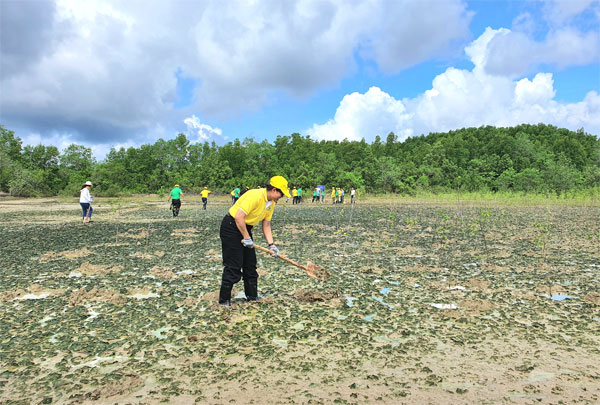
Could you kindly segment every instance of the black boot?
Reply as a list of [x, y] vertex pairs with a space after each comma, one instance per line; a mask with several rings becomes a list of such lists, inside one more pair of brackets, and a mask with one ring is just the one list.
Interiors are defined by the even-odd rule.
[[220, 290], [219, 301], [218, 301], [220, 305], [227, 306], [231, 306], [231, 293], [233, 285], [229, 283], [223, 282], [222, 282]]
[[244, 290], [246, 297], [247, 301], [258, 301], [257, 284], [257, 279], [253, 279], [249, 280], [244, 280]]

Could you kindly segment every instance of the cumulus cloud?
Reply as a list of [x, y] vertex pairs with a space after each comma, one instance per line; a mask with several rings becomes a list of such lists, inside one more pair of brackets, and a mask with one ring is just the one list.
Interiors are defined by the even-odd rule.
[[[514, 20], [512, 30], [504, 29], [500, 35], [494, 35], [489, 44], [486, 63], [481, 65], [488, 73], [516, 78], [532, 73], [540, 66], [554, 66], [560, 70], [570, 66], [580, 66], [600, 62], [600, 0], [549, 0], [543, 4], [543, 18], [538, 22], [528, 13], [523, 13]], [[539, 26], [544, 23], [548, 26], [546, 32], [540, 37]], [[578, 23], [573, 22], [578, 18]]]
[[401, 140], [412, 134], [417, 135], [485, 125], [510, 126], [526, 123], [536, 124], [542, 122], [575, 130], [582, 127], [593, 133], [600, 134], [600, 95], [595, 91], [590, 91], [582, 101], [574, 103], [561, 103], [556, 100], [552, 73], [538, 73], [532, 79], [526, 78], [516, 81], [502, 76], [490, 75], [481, 66], [487, 62], [490, 42], [495, 35], [503, 35], [506, 30], [487, 30], [483, 35], [472, 43], [466, 50], [475, 66], [471, 71], [453, 68], [448, 69], [433, 80], [432, 88], [412, 99], [397, 100], [378, 88], [372, 88], [364, 94], [354, 93], [345, 97], [340, 104], [333, 119], [321, 125], [315, 125], [306, 131], [318, 139], [349, 139], [354, 140], [364, 138], [368, 141], [373, 141], [374, 137], [393, 131]]
[[370, 20], [373, 24], [367, 27], [368, 38], [362, 45], [362, 54], [373, 58], [382, 70], [389, 73], [394, 73], [445, 52], [448, 46], [452, 41], [468, 37], [468, 25], [472, 17], [472, 13], [466, 11], [466, 4], [454, 1], [425, 1], [393, 2], [393, 7], [379, 7], [370, 13]]
[[412, 134], [411, 130], [405, 125], [409, 117], [402, 102], [395, 99], [377, 87], [371, 87], [365, 94], [353, 93], [345, 96], [341, 102], [333, 119], [322, 125], [315, 125], [305, 132], [314, 138], [328, 140], [340, 140], [347, 139], [353, 141], [357, 141], [364, 137], [372, 140], [376, 134], [383, 138], [392, 131], [398, 135], [408, 136]]
[[193, 115], [185, 119], [184, 122], [187, 126], [189, 138], [192, 142], [202, 142], [222, 136], [222, 130], [219, 128], [214, 128], [207, 124], [203, 124], [197, 116]]
[[[245, 0], [189, 2], [94, 0], [19, 1], [7, 0], [1, 2], [2, 47], [0, 57], [2, 68], [0, 103], [3, 124], [13, 127], [29, 126], [33, 132], [69, 131], [76, 140], [94, 143], [109, 140], [117, 142], [127, 136], [149, 141], [149, 129], [161, 122], [168, 130], [175, 129], [195, 110], [204, 117], [226, 119], [247, 111], [258, 110], [272, 93], [306, 97], [325, 87], [333, 87], [356, 69], [355, 58], [359, 51], [386, 71], [397, 71], [445, 52], [447, 45], [466, 36], [470, 17], [462, 0], [417, 0], [398, 2], [379, 0], [349, 3], [345, 0], [269, 0], [250, 2]], [[197, 82], [192, 106], [180, 109], [173, 107], [177, 96], [177, 72]]]
[[489, 44], [487, 59], [484, 67], [487, 72], [494, 74], [516, 77], [529, 73], [542, 64], [548, 64], [563, 68], [570, 66], [586, 65], [592, 63], [600, 63], [600, 30], [583, 33], [573, 28], [567, 27], [548, 34], [544, 41], [539, 42], [532, 39], [524, 33], [506, 30], [500, 35], [495, 35]]
[[544, 13], [548, 21], [555, 26], [563, 25], [573, 18], [579, 15], [586, 10], [595, 7], [597, 13], [600, 1], [596, 0], [550, 0], [545, 3]]

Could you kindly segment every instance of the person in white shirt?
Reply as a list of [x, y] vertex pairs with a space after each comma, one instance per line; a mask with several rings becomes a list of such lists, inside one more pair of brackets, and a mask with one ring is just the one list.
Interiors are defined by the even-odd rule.
[[355, 201], [356, 195], [356, 191], [354, 186], [353, 185], [351, 192], [351, 204], [355, 204], [356, 200]]
[[80, 191], [80, 204], [82, 208], [83, 216], [83, 223], [92, 222], [91, 218], [93, 211], [91, 204], [93, 202], [93, 198], [90, 194], [90, 190], [92, 186], [91, 181], [87, 181], [84, 185]]

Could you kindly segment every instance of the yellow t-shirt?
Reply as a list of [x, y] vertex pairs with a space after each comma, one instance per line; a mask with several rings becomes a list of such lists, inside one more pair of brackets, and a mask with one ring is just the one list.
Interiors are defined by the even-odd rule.
[[293, 189], [292, 191], [292, 195], [293, 197], [298, 196], [298, 193], [297, 189]]
[[246, 214], [245, 221], [246, 225], [256, 225], [265, 219], [269, 221], [272, 219], [274, 208], [274, 203], [267, 200], [266, 188], [261, 188], [246, 191], [229, 210], [230, 215], [234, 217], [240, 208]]
[[211, 191], [207, 190], [202, 190], [201, 193], [201, 197], [206, 198]]

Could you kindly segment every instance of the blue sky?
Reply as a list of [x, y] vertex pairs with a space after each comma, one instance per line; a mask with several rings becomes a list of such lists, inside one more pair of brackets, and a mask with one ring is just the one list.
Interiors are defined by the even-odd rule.
[[0, 123], [20, 136], [26, 144], [53, 144], [63, 148], [72, 143], [89, 145], [100, 160], [112, 147], [137, 146], [185, 133], [193, 142], [214, 141], [220, 144], [250, 136], [259, 141], [298, 132], [316, 139], [372, 140], [393, 131], [399, 138], [471, 126], [490, 125], [502, 126], [541, 122], [600, 135], [600, 0], [497, 1], [417, 0], [348, 1], [337, 0], [185, 1], [29, 1], [1, 0]]

